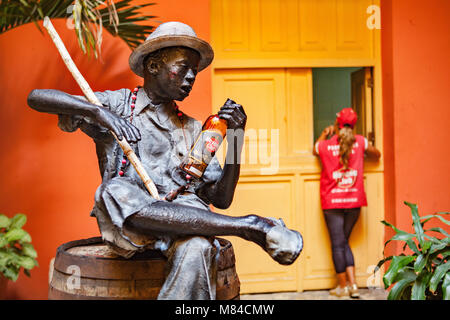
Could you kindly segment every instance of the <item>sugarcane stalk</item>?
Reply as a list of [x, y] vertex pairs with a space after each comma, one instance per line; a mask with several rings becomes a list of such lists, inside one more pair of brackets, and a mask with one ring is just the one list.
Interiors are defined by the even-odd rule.
[[[89, 102], [96, 105], [103, 107], [103, 106], [82, 75], [73, 61], [65, 46], [51, 22], [49, 17], [45, 17], [43, 25], [46, 29], [58, 50], [65, 64], [71, 73]], [[151, 179], [140, 161], [124, 137], [120, 141], [113, 131], [111, 131], [112, 134], [135, 169], [149, 192], [154, 198], [160, 200], [159, 194], [155, 185]]]

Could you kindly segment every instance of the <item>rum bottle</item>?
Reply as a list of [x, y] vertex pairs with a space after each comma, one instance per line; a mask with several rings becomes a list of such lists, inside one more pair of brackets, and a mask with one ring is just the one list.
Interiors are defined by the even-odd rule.
[[223, 141], [226, 134], [227, 126], [227, 121], [221, 118], [216, 114], [208, 117], [202, 127], [202, 131], [191, 149], [185, 161], [181, 165], [181, 169], [188, 174], [196, 178], [201, 178], [201, 177]]

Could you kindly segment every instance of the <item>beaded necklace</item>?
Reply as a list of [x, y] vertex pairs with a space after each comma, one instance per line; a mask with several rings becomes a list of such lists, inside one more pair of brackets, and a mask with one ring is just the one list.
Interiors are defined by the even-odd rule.
[[[164, 199], [168, 201], [174, 200], [179, 194], [183, 192], [188, 188], [192, 181], [191, 175], [187, 174], [185, 176], [186, 180], [186, 184], [182, 186], [175, 190], [172, 190]], [[135, 106], [136, 104], [137, 94], [141, 86], [136, 86], [133, 90], [131, 98], [132, 102], [130, 106], [131, 108], [131, 114], [129, 120], [131, 124], [133, 121]], [[179, 106], [173, 101], [175, 111], [180, 122], [182, 128], [186, 146], [188, 153], [189, 151], [187, 144], [187, 141], [184, 129], [183, 114], [179, 109]], [[121, 168], [119, 172], [119, 176], [124, 176], [124, 171], [127, 165], [128, 159], [124, 153], [121, 163]]]

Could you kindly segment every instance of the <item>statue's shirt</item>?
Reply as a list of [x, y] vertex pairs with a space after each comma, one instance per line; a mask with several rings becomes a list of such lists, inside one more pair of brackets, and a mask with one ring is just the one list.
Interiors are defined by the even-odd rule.
[[[58, 125], [63, 131], [72, 132], [79, 128], [95, 140], [102, 182], [95, 195], [95, 204], [91, 214], [97, 217], [102, 235], [104, 239], [126, 250], [133, 250], [137, 245], [129, 241], [123, 241], [122, 227], [125, 219], [156, 200], [148, 193], [136, 171], [128, 161], [123, 176], [119, 176], [119, 171], [122, 170], [123, 151], [108, 130], [87, 117], [80, 116], [60, 115]], [[141, 140], [131, 146], [140, 159], [146, 171], [155, 184], [161, 198], [182, 185], [186, 184], [185, 174], [178, 168], [187, 154], [201, 131], [201, 123], [183, 113], [182, 122], [173, 106], [169, 105], [154, 106], [144, 90], [140, 88], [137, 94], [132, 123], [141, 132]], [[194, 182], [185, 193], [179, 195], [173, 202], [209, 210], [209, 200], [198, 196], [195, 191], [203, 185], [218, 180], [222, 173], [222, 169], [215, 156], [205, 172], [201, 180]], [[132, 92], [126, 88], [115, 91], [108, 91], [95, 93], [102, 104], [117, 115], [129, 121], [132, 113], [131, 105], [132, 101]]]

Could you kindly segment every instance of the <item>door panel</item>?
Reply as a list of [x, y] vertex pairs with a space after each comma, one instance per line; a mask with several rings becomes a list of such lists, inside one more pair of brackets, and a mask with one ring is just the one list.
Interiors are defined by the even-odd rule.
[[[250, 33], [248, 21], [250, 17], [249, 0], [224, 0], [217, 4], [220, 6], [220, 14], [215, 17], [220, 20], [223, 25], [223, 29], [221, 35], [223, 42], [222, 44], [225, 51], [246, 51], [250, 49]], [[233, 20], [229, 18], [233, 16]]]
[[[282, 219], [291, 229], [302, 230], [299, 223], [301, 214], [297, 205], [298, 199], [293, 196], [298, 188], [298, 180], [295, 175], [296, 170], [277, 162], [279, 169], [269, 172], [260, 170], [275, 167], [273, 161], [266, 165], [261, 154], [267, 153], [272, 160], [280, 161], [298, 153], [306, 154], [312, 145], [311, 136], [305, 139], [304, 130], [310, 128], [312, 133], [311, 69], [267, 69], [261, 70], [247, 69], [215, 70], [213, 79], [215, 89], [213, 99], [216, 110], [228, 97], [243, 105], [248, 118], [246, 135], [253, 139], [245, 139], [241, 176], [231, 208], [221, 212], [232, 215], [258, 214]], [[232, 241], [236, 252], [238, 271], [242, 284], [242, 292], [270, 292], [275, 288], [279, 291], [299, 290], [298, 278], [299, 270], [296, 262], [293, 266], [282, 266], [275, 262], [261, 249], [255, 245], [234, 237]], [[256, 176], [247, 172], [255, 167], [259, 169]], [[220, 150], [223, 163], [226, 146]], [[277, 132], [279, 136], [275, 139], [272, 132]]]
[[334, 281], [334, 269], [331, 254], [331, 246], [327, 231], [326, 225], [322, 215], [320, 200], [320, 176], [315, 175], [306, 177], [302, 180], [303, 188], [303, 193], [301, 198], [304, 199], [303, 203], [305, 222], [305, 231], [304, 235], [305, 241], [305, 246], [303, 260], [304, 268], [303, 285], [303, 289], [320, 289], [330, 287], [330, 282]]
[[[302, 282], [304, 290], [313, 289], [326, 289], [337, 285], [332, 257], [331, 243], [320, 203], [320, 175], [307, 175], [302, 179], [303, 193], [304, 222], [305, 251], [302, 262], [303, 263]], [[359, 287], [367, 287], [367, 279], [371, 276], [370, 272], [382, 257], [381, 249], [383, 244], [383, 225], [379, 222], [382, 220], [381, 209], [383, 197], [380, 193], [383, 185], [382, 173], [366, 173], [364, 182], [369, 207], [363, 207], [359, 218], [351, 234], [349, 243], [354, 256], [356, 279]]]
[[[292, 226], [295, 220], [295, 202], [293, 196], [293, 179], [290, 177], [271, 177], [267, 180], [260, 177], [248, 177], [240, 180], [238, 184], [232, 206], [227, 211], [217, 210], [215, 211], [233, 216], [241, 216], [251, 214], [256, 214], [262, 216], [281, 218], [287, 225]], [[274, 261], [262, 248], [255, 244], [236, 237], [227, 237], [232, 243], [235, 251], [237, 272], [241, 282], [241, 293], [258, 292], [269, 292], [276, 288], [281, 291], [295, 291], [297, 288], [297, 275], [298, 261], [290, 266], [283, 266]]]
[[325, 52], [330, 49], [331, 39], [333, 33], [329, 32], [324, 27], [329, 23], [329, 19], [332, 15], [331, 8], [329, 0], [307, 0], [305, 1], [299, 1], [298, 5], [299, 9], [298, 13], [299, 15], [299, 30], [298, 34], [299, 38], [299, 50], [304, 51], [314, 51]]
[[[288, 33], [285, 31], [289, 29], [289, 22], [287, 18], [289, 10], [288, 5], [288, 1], [272, 1], [260, 0], [259, 3], [260, 10], [261, 24], [261, 51], [284, 51], [288, 50]], [[270, 20], [270, 24], [266, 22]]]
[[287, 135], [286, 139], [288, 156], [303, 155], [310, 155], [313, 143], [313, 138], [311, 134], [313, 131], [313, 111], [311, 107], [313, 103], [312, 99], [312, 70], [308, 68], [293, 68], [291, 69], [286, 69], [286, 79], [287, 77], [286, 90], [288, 107], [287, 112], [287, 117], [284, 121], [287, 127]]
[[[287, 138], [286, 126], [282, 124], [286, 117], [287, 108], [286, 103], [285, 86], [286, 78], [284, 69], [269, 69], [265, 70], [243, 69], [237, 69], [233, 70], [219, 70], [215, 72], [214, 80], [214, 85], [217, 89], [213, 95], [213, 103], [215, 113], [229, 97], [243, 106], [248, 118], [246, 128], [246, 135], [250, 140], [246, 140], [242, 162], [244, 168], [258, 166], [262, 168], [268, 167], [271, 160], [267, 157], [286, 154], [286, 136]], [[219, 154], [223, 160], [226, 147]], [[272, 144], [272, 137], [275, 138]]]

